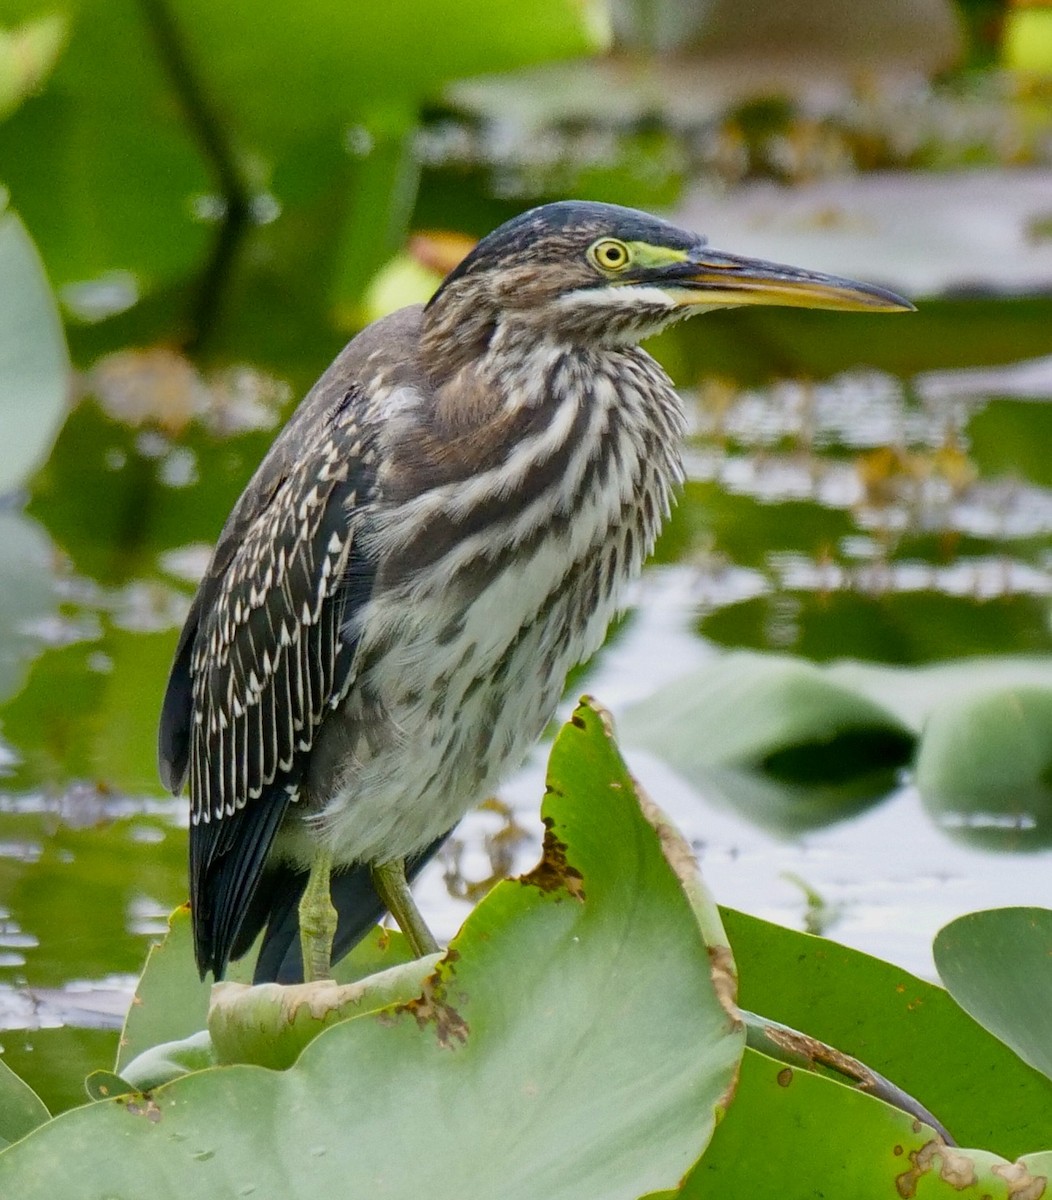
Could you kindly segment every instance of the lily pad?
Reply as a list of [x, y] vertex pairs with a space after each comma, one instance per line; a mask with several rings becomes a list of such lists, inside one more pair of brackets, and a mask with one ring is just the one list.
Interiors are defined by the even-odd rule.
[[[286, 1030], [284, 1018], [295, 1011], [294, 989], [249, 989], [256, 956], [255, 948], [228, 969], [226, 983], [214, 986], [199, 979], [194, 962], [190, 908], [184, 904], [170, 915], [167, 936], [151, 947], [124, 1023], [115, 1070], [138, 1087], [154, 1086], [160, 1081], [211, 1064], [203, 1059], [200, 1035], [211, 1022], [210, 1011], [217, 991], [224, 996], [215, 1019], [220, 1025], [218, 1061], [249, 1061], [268, 1066], [289, 1066], [309, 1039], [295, 1027]], [[407, 963], [419, 974], [423, 973], [401, 932], [375, 927], [335, 966], [333, 987], [347, 989], [368, 975], [377, 980], [379, 986], [369, 992], [371, 1004], [361, 989], [346, 991], [321, 1003], [326, 1015], [318, 1019], [311, 1037], [337, 1017], [331, 1010], [346, 1006], [344, 1017], [386, 1006], [396, 998], [407, 999], [420, 988], [406, 983], [413, 973], [395, 978], [391, 974]], [[246, 1034], [258, 1053], [251, 1057], [240, 1047]], [[241, 1006], [243, 1017], [239, 1028], [230, 1015]], [[293, 1040], [291, 1050], [284, 1042], [286, 1034]], [[164, 1076], [169, 1061], [173, 1072]], [[142, 1082], [148, 1072], [150, 1084]], [[270, 995], [273, 1005], [262, 998]], [[410, 994], [401, 996], [408, 985]]]
[[[120, 1096], [130, 1091], [144, 1093], [189, 1073], [218, 1065], [208, 1030], [203, 1030], [185, 1038], [151, 1047], [126, 1065], [121, 1076], [109, 1082], [118, 1090], [110, 1090], [108, 1096]], [[86, 1080], [93, 1099], [103, 1099], [107, 1096], [98, 1095], [92, 1087], [97, 1078], [93, 1075]]]
[[1052, 1082], [1024, 1062], [965, 1012], [946, 990], [893, 965], [837, 943], [775, 925], [726, 908], [722, 912], [741, 975], [740, 1001], [743, 1007], [807, 1033], [858, 1058], [908, 1092], [939, 1118], [958, 1141], [1013, 1158], [1046, 1144], [1052, 1127]]
[[70, 372], [61, 324], [41, 260], [21, 220], [12, 210], [3, 211], [3, 197], [0, 193], [0, 277], [4, 282], [0, 295], [0, 421], [4, 430], [4, 452], [0, 459], [0, 495], [24, 483], [50, 447], [65, 412]]
[[407, 1004], [418, 996], [427, 977], [433, 972], [440, 956], [436, 954], [402, 964], [354, 983], [340, 984], [332, 979], [288, 986], [272, 983], [249, 986], [231, 982], [215, 985], [207, 1023], [217, 1063], [249, 1063], [279, 1069], [290, 1067], [305, 1047], [329, 1025], [397, 1004]]
[[625, 742], [640, 745], [670, 763], [702, 792], [724, 799], [764, 823], [790, 829], [828, 821], [830, 813], [846, 813], [884, 794], [913, 753], [914, 735], [892, 712], [855, 690], [840, 685], [820, 668], [792, 657], [733, 652], [662, 689], [657, 695], [631, 708], [620, 723]]
[[127, 1064], [152, 1047], [187, 1037], [205, 1028], [209, 998], [209, 988], [200, 982], [193, 966], [190, 912], [187, 904], [171, 913], [167, 937], [151, 947], [143, 973], [139, 980], [124, 1022], [114, 1071], [120, 1075]]
[[47, 1108], [31, 1087], [20, 1078], [4, 1063], [0, 1060], [0, 1148], [16, 1141], [51, 1118]]
[[478, 905], [416, 999], [326, 1028], [285, 1073], [241, 1065], [192, 1073], [140, 1100], [99, 1103], [68, 1113], [0, 1156], [0, 1194], [60, 1194], [65, 1198], [150, 1194], [162, 1198], [251, 1192], [256, 1197], [500, 1195], [505, 1200], [594, 1196], [617, 1200], [676, 1185], [701, 1151], [729, 1100], [745, 1037], [733, 1003], [734, 972], [717, 911], [699, 884], [689, 848], [637, 791], [610, 739], [603, 715], [586, 702], [556, 740], [549, 768], [544, 856], [529, 875], [500, 884]]
[[812, 1200], [816, 1197], [849, 1197], [853, 1200], [885, 1200], [889, 1197], [958, 1200], [1018, 1200], [1042, 1196], [1048, 1183], [1046, 1156], [1036, 1156], [1027, 1163], [1013, 1163], [986, 1151], [950, 1148], [930, 1128], [882, 1102], [806, 1071], [797, 1071], [750, 1049], [745, 1055], [735, 1101], [709, 1147], [678, 1193], [682, 1200], [747, 1196], [765, 1200]]
[[970, 913], [955, 920], [941, 930], [935, 939], [934, 956], [941, 977], [958, 1003], [994, 1035], [1013, 1048], [1020, 1057], [1052, 1080], [1052, 909], [1016, 907]]
[[996, 846], [1007, 842], [1015, 849], [1024, 838], [1025, 844], [1046, 845], [1052, 842], [1052, 687], [1020, 686], [972, 691], [937, 706], [931, 713], [922, 738], [916, 766], [916, 783], [926, 806], [947, 830]]

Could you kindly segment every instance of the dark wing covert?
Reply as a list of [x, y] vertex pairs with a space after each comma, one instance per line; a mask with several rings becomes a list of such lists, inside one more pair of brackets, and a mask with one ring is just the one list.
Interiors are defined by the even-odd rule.
[[[182, 634], [162, 713], [160, 744], [161, 776], [175, 791], [188, 776], [191, 803], [190, 876], [198, 967], [221, 977], [229, 957], [245, 951], [267, 916], [267, 904], [252, 903], [271, 846], [289, 805], [298, 799], [305, 759], [321, 722], [340, 703], [353, 682], [356, 645], [345, 636], [349, 619], [370, 597], [375, 574], [356, 537], [375, 488], [374, 449], [359, 431], [363, 397], [352, 387], [324, 408], [324, 393], [307, 399], [273, 446], [228, 521]], [[306, 445], [300, 444], [296, 432], [313, 433]]]

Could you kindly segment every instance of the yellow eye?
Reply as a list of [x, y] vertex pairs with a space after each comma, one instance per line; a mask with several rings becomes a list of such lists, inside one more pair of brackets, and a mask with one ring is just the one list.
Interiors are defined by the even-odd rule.
[[592, 245], [589, 250], [589, 255], [593, 263], [603, 270], [620, 270], [627, 266], [630, 260], [630, 250], [624, 243], [614, 239], [601, 239]]

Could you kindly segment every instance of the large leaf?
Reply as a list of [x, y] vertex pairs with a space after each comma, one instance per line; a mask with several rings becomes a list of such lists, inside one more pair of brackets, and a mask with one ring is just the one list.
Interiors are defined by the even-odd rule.
[[917, 786], [926, 804], [942, 824], [978, 840], [1000, 844], [1008, 839], [1014, 846], [1022, 836], [1031, 844], [1048, 844], [1052, 839], [1052, 687], [1019, 686], [987, 690], [974, 690], [939, 705], [932, 711], [922, 739], [916, 766]]
[[152, 946], [125, 1019], [114, 1070], [118, 1073], [130, 1062], [152, 1047], [185, 1038], [205, 1029], [210, 989], [199, 980], [193, 965], [192, 948], [192, 932], [189, 907], [183, 906], [170, 915], [168, 933], [162, 941]]
[[1052, 909], [1014, 907], [971, 913], [956, 919], [940, 931], [935, 940], [934, 953], [939, 974], [956, 1000], [982, 1025], [1014, 1049], [1026, 1061], [1052, 1079]]
[[626, 742], [639, 744], [667, 761], [704, 793], [721, 797], [763, 823], [790, 829], [828, 821], [884, 794], [913, 753], [913, 733], [892, 713], [860, 693], [836, 683], [823, 669], [789, 656], [731, 653], [660, 690], [655, 696], [631, 708], [621, 723]]
[[435, 969], [439, 956], [435, 954], [395, 966], [355, 983], [342, 984], [330, 979], [289, 986], [271, 983], [252, 986], [228, 982], [216, 986], [208, 1017], [208, 1027], [217, 1063], [248, 1063], [281, 1069], [291, 1066], [305, 1047], [327, 1027], [350, 1018], [414, 1001]]
[[1044, 1194], [1048, 1180], [1047, 1156], [1035, 1156], [1028, 1164], [1012, 1163], [984, 1150], [950, 1149], [930, 1128], [882, 1102], [805, 1071], [798, 1071], [750, 1050], [745, 1055], [736, 1099], [702, 1158], [678, 1194], [684, 1200], [709, 1200], [713, 1197], [751, 1197], [755, 1200], [815, 1200], [816, 1196], [846, 1200], [886, 1200], [890, 1197], [958, 1200], [1035, 1200]]
[[723, 915], [740, 972], [741, 1006], [805, 1032], [862, 1060], [925, 1105], [962, 1144], [982, 1147], [1012, 1158], [1048, 1143], [1052, 1122], [1052, 1083], [1030, 1067], [966, 1014], [946, 991], [895, 966], [836, 943], [774, 925], [725, 908]]
[[689, 848], [637, 794], [596, 710], [584, 704], [556, 741], [549, 770], [543, 859], [529, 875], [499, 885], [478, 905], [415, 1001], [338, 1024], [321, 1033], [286, 1073], [244, 1065], [198, 1072], [129, 1103], [106, 1101], [67, 1114], [0, 1156], [0, 1194], [48, 1193], [70, 1198], [149, 1191], [154, 1198], [248, 1193], [256, 1197], [499, 1195], [505, 1200], [594, 1196], [632, 1200], [644, 1191], [672, 1187], [695, 1160], [729, 1098], [745, 1036], [732, 1005], [734, 977], [717, 912], [696, 878]]
[[0, 1059], [0, 1148], [19, 1139], [50, 1118], [47, 1108], [31, 1087], [16, 1075], [4, 1062]]
[[0, 495], [23, 483], [47, 451], [64, 415], [70, 375], [62, 328], [41, 261], [19, 217], [12, 211], [3, 209], [3, 198], [0, 194], [0, 339], [0, 424], [4, 431], [4, 451], [0, 458]]
[[[189, 906], [182, 906], [170, 914], [167, 935], [151, 947], [125, 1020], [114, 1070], [122, 1075], [130, 1063], [159, 1046], [183, 1042], [206, 1029], [213, 992], [212, 983], [199, 979], [193, 958], [193, 940]], [[334, 968], [335, 983], [348, 986], [367, 976], [380, 976], [414, 960], [402, 933], [375, 927]], [[275, 1043], [281, 1043], [284, 1030], [257, 1023], [255, 1014], [248, 1021], [254, 1035], [265, 1039], [264, 1053], [270, 1056], [246, 1059], [229, 1046], [219, 1055], [222, 1061], [250, 1061], [274, 1066]], [[235, 1005], [234, 996], [251, 981], [257, 950], [256, 946], [227, 970], [226, 999], [222, 1008], [225, 1016]], [[294, 1052], [281, 1051], [282, 1065], [289, 1065], [306, 1040], [291, 1030], [295, 1046]], [[361, 1009], [361, 998], [352, 994], [344, 998]], [[332, 1021], [327, 1013], [315, 1033]], [[370, 1011], [393, 1001], [374, 1002]], [[246, 1031], [232, 1030], [233, 1036], [244, 1038]], [[278, 989], [278, 993], [293, 995], [292, 989]]]

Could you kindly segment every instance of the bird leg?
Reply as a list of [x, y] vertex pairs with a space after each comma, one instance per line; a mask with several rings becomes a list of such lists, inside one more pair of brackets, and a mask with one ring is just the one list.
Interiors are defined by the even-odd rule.
[[331, 979], [332, 948], [337, 926], [337, 913], [332, 903], [330, 885], [332, 854], [326, 851], [319, 851], [312, 864], [305, 890], [298, 909], [304, 974], [305, 982]]
[[414, 901], [406, 879], [404, 859], [397, 859], [384, 863], [373, 863], [370, 868], [373, 883], [379, 897], [406, 937], [414, 954], [421, 957], [438, 952], [439, 946], [425, 922]]

